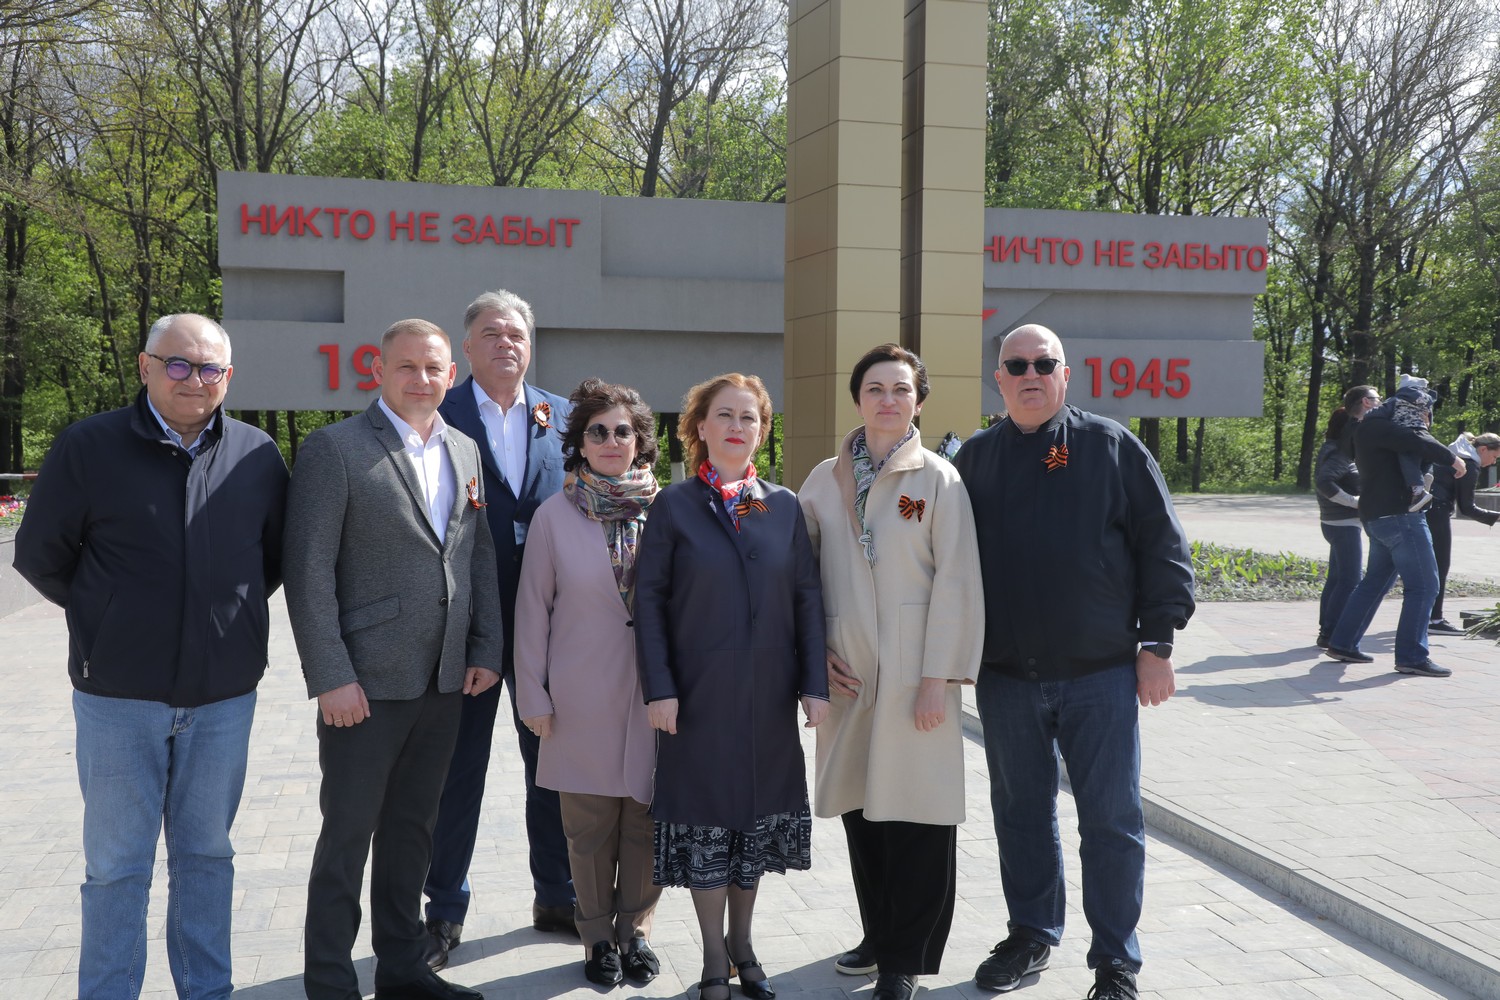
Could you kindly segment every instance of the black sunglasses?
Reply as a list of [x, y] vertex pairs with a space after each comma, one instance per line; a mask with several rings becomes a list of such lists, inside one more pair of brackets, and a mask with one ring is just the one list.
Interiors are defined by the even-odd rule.
[[1064, 364], [1063, 360], [1043, 357], [1035, 360], [1019, 359], [1010, 359], [1000, 362], [1005, 370], [1012, 376], [1018, 377], [1025, 375], [1029, 367], [1034, 367], [1038, 375], [1045, 376], [1052, 374], [1057, 367]]
[[627, 443], [633, 440], [637, 434], [631, 424], [621, 424], [615, 427], [612, 432], [602, 424], [596, 423], [586, 428], [585, 433], [589, 440], [596, 444], [603, 444], [612, 434], [616, 441], [623, 443]]
[[202, 383], [206, 385], [212, 385], [221, 382], [227, 372], [227, 367], [211, 363], [203, 364], [196, 364], [176, 356], [164, 358], [149, 352], [147, 356], [162, 362], [169, 378], [174, 381], [184, 381], [196, 370]]

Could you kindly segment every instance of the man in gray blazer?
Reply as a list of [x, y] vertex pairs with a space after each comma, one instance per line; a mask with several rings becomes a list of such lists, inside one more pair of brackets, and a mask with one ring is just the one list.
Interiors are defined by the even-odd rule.
[[482, 995], [440, 979], [424, 962], [425, 928], [417, 917], [439, 799], [458, 728], [462, 695], [477, 695], [499, 682], [502, 642], [494, 548], [484, 513], [483, 475], [476, 443], [446, 425], [436, 411], [456, 374], [446, 333], [424, 320], [402, 320], [386, 330], [374, 371], [382, 396], [362, 414], [310, 434], [300, 450], [288, 497], [284, 576], [290, 617], [310, 697], [317, 697], [323, 823], [313, 859], [306, 920], [304, 989], [309, 1000], [357, 1000], [362, 994], [350, 954], [359, 929], [361, 884], [372, 841], [371, 910], [376, 1000], [474, 1000]]

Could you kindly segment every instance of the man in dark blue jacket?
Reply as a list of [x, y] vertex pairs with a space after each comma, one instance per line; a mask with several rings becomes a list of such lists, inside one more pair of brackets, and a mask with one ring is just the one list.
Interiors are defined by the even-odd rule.
[[1351, 594], [1329, 639], [1327, 653], [1332, 659], [1353, 663], [1372, 663], [1373, 658], [1358, 648], [1380, 603], [1398, 576], [1403, 582], [1402, 606], [1394, 643], [1395, 670], [1402, 673], [1434, 677], [1450, 676], [1451, 669], [1434, 663], [1428, 656], [1428, 617], [1441, 585], [1431, 535], [1424, 514], [1412, 511], [1412, 473], [1425, 463], [1448, 464], [1458, 478], [1467, 474], [1464, 463], [1427, 432], [1434, 398], [1422, 391], [1415, 399], [1396, 398], [1387, 402], [1391, 409], [1385, 416], [1368, 415], [1359, 424], [1354, 443], [1360, 477], [1359, 516], [1370, 542], [1365, 575]]
[[278, 448], [262, 431], [226, 416], [221, 407], [232, 373], [229, 338], [218, 324], [200, 315], [166, 315], [153, 326], [138, 361], [143, 388], [133, 405], [82, 420], [59, 434], [35, 484], [15, 544], [14, 566], [43, 596], [67, 610], [79, 777], [85, 808], [79, 996], [133, 998], [140, 994], [145, 965], [146, 911], [159, 835], [165, 822], [171, 877], [166, 925], [169, 964], [179, 998], [228, 998], [232, 989], [230, 947], [233, 864], [229, 834], [243, 788], [256, 689], [267, 665], [268, 597], [280, 583], [281, 536], [288, 474]]
[[1136, 1000], [1141, 957], [1135, 933], [1143, 901], [1145, 844], [1139, 777], [1138, 706], [1161, 705], [1175, 691], [1172, 639], [1194, 611], [1194, 587], [1188, 546], [1157, 465], [1142, 444], [1119, 424], [1064, 404], [1069, 373], [1058, 336], [1044, 326], [1027, 325], [1010, 332], [1002, 343], [997, 378], [1008, 416], [965, 443], [954, 460], [973, 501], [986, 611], [985, 637], [976, 697], [984, 733], [1009, 932], [975, 973], [980, 987], [1006, 992], [1046, 966], [1064, 928], [1065, 890], [1056, 809], [1060, 755], [1067, 769], [1079, 817], [1084, 914], [1093, 934], [1086, 961], [1095, 972], [1095, 1000]]
[[[535, 337], [535, 321], [530, 305], [512, 292], [501, 290], [480, 295], [465, 311], [463, 351], [473, 370], [470, 378], [450, 392], [439, 410], [444, 420], [479, 443], [490, 527], [496, 552], [504, 636], [503, 673], [523, 759], [526, 787], [526, 822], [534, 887], [533, 924], [537, 929], [575, 934], [573, 889], [557, 791], [535, 785], [539, 738], [523, 726], [514, 709], [514, 673], [512, 641], [517, 588], [527, 531], [537, 505], [561, 489], [564, 475], [561, 442], [571, 410], [568, 400], [525, 383]], [[500, 693], [498, 686], [464, 701], [459, 735], [441, 801], [426, 886], [429, 965], [438, 970], [447, 964], [449, 950], [459, 945], [471, 895], [468, 873], [475, 846]]]

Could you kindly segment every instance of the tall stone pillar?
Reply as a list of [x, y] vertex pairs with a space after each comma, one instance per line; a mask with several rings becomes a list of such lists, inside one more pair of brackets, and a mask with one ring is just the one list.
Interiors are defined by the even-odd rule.
[[967, 439], [978, 425], [983, 372], [974, 369], [982, 339], [985, 135], [988, 4], [983, 0], [906, 0], [903, 103], [902, 264], [901, 343], [921, 356], [928, 370], [932, 390], [919, 421], [925, 445], [934, 449], [949, 430]]
[[867, 348], [900, 337], [902, 85], [904, 0], [792, 0], [789, 30], [789, 63], [785, 301], [785, 453], [782, 482], [797, 489], [816, 464], [833, 454], [840, 437], [857, 419], [846, 385], [854, 363]]
[[986, 0], [793, 0], [790, 22], [785, 299], [786, 438], [783, 481], [796, 489], [816, 463], [833, 454], [840, 438], [858, 419], [846, 386], [854, 363], [871, 346], [896, 340], [923, 355], [934, 389], [920, 420], [925, 444], [933, 448], [949, 429], [967, 436], [978, 423], [981, 373], [973, 368], [981, 338], [985, 71], [988, 8]]

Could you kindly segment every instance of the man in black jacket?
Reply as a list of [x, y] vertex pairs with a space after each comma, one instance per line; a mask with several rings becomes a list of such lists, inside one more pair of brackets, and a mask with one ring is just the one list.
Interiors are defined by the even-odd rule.
[[1138, 706], [1160, 705], [1175, 691], [1171, 640], [1195, 609], [1189, 549], [1159, 470], [1142, 444], [1119, 424], [1064, 404], [1069, 373], [1058, 336], [1043, 326], [1029, 325], [1014, 329], [1002, 342], [997, 380], [1008, 415], [966, 443], [954, 460], [973, 501], [984, 588], [986, 631], [977, 696], [991, 778], [991, 794], [1010, 932], [975, 973], [979, 987], [1007, 992], [1046, 967], [1064, 928], [1065, 892], [1056, 811], [1060, 754], [1067, 767], [1079, 817], [1084, 913], [1093, 934], [1088, 957], [1098, 1000], [1135, 1000], [1141, 958], [1135, 931], [1143, 900], [1145, 843], [1139, 780]]
[[1353, 664], [1374, 662], [1372, 657], [1358, 649], [1380, 603], [1399, 575], [1403, 583], [1403, 600], [1394, 643], [1395, 667], [1398, 672], [1433, 677], [1449, 676], [1452, 670], [1434, 663], [1428, 656], [1428, 618], [1439, 590], [1439, 574], [1429, 529], [1423, 513], [1411, 511], [1412, 497], [1409, 473], [1402, 470], [1403, 456], [1422, 464], [1441, 463], [1451, 467], [1456, 478], [1466, 475], [1466, 465], [1425, 430], [1431, 415], [1432, 397], [1423, 392], [1416, 401], [1394, 397], [1389, 415], [1370, 414], [1361, 421], [1355, 435], [1355, 455], [1360, 474], [1359, 516], [1370, 542], [1365, 575], [1351, 595], [1329, 639], [1328, 657]]
[[146, 914], [158, 836], [165, 824], [171, 877], [168, 898], [168, 961], [179, 997], [228, 998], [231, 991], [230, 928], [234, 872], [229, 834], [242, 791], [258, 682], [267, 664], [268, 596], [279, 586], [282, 525], [288, 473], [277, 447], [263, 432], [224, 415], [222, 404], [232, 373], [229, 338], [218, 324], [200, 315], [165, 316], [152, 327], [138, 362], [143, 387], [133, 405], [81, 420], [59, 434], [35, 484], [15, 544], [14, 566], [43, 596], [67, 610], [79, 777], [85, 809], [79, 996], [133, 998], [140, 994], [145, 964]]

